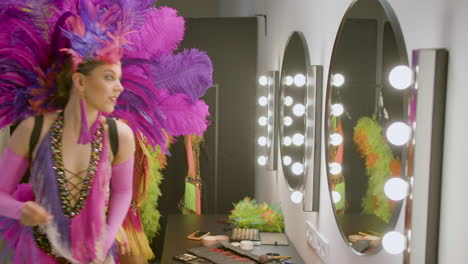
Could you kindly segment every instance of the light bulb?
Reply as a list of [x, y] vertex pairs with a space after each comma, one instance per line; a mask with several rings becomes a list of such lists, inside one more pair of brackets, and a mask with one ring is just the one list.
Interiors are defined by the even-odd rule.
[[289, 166], [292, 162], [292, 161], [291, 157], [287, 156], [284, 156], [283, 159], [283, 164], [287, 166]]
[[329, 165], [330, 173], [334, 175], [336, 175], [340, 174], [342, 170], [342, 166], [338, 163], [334, 162]]
[[344, 84], [345, 80], [344, 76], [342, 74], [338, 73], [332, 76], [332, 85], [336, 87], [340, 87]]
[[304, 144], [305, 139], [304, 135], [298, 133], [293, 135], [292, 140], [294, 145], [299, 146]]
[[283, 123], [285, 126], [291, 126], [293, 122], [292, 118], [288, 116], [286, 116], [285, 118], [284, 116]]
[[287, 106], [291, 106], [293, 103], [293, 98], [290, 96], [286, 96], [284, 99], [284, 104]]
[[386, 132], [386, 136], [389, 141], [393, 144], [399, 146], [401, 146], [407, 143], [410, 138], [411, 130], [409, 126], [401, 122], [396, 122], [391, 125], [388, 128]]
[[259, 77], [258, 81], [261, 86], [266, 86], [268, 84], [268, 80], [267, 76], [266, 76], [263, 75]]
[[340, 193], [336, 191], [332, 191], [332, 195], [333, 203], [335, 203], [335, 204], [340, 202], [341, 198], [341, 194]]
[[396, 89], [401, 90], [408, 89], [406, 88], [410, 87], [413, 82], [413, 76], [412, 71], [409, 67], [404, 65], [400, 65], [392, 69], [389, 75], [389, 81], [392, 86]]
[[268, 100], [267, 97], [263, 96], [261, 96], [260, 98], [259, 96], [258, 103], [260, 106], [266, 106], [268, 104]]
[[344, 110], [344, 108], [342, 104], [333, 104], [331, 107], [331, 113], [332, 115], [337, 117], [343, 114]]
[[288, 136], [285, 136], [283, 139], [283, 144], [286, 146], [290, 146], [292, 143], [292, 138]]
[[259, 156], [257, 160], [258, 164], [262, 166], [266, 165], [267, 159], [266, 157], [262, 155], [263, 156]]
[[293, 164], [291, 169], [293, 173], [293, 174], [298, 175], [302, 174], [304, 171], [304, 165], [298, 162], [297, 162]]
[[305, 106], [302, 104], [297, 104], [293, 107], [293, 111], [294, 115], [298, 116], [299, 117], [305, 114]]
[[337, 133], [333, 133], [335, 134], [330, 135], [330, 144], [334, 146], [338, 146], [342, 144], [343, 140], [343, 139], [341, 135]]
[[290, 197], [292, 202], [296, 204], [298, 204], [302, 202], [303, 198], [303, 193], [299, 191], [294, 191], [292, 192]]
[[267, 143], [267, 138], [263, 136], [262, 136], [258, 138], [258, 144], [261, 146], [265, 146]]
[[293, 77], [289, 76], [286, 76], [285, 78], [285, 82], [286, 86], [291, 86], [294, 82], [294, 81]]
[[406, 237], [402, 234], [398, 232], [394, 231], [392, 231], [386, 234], [385, 234], [382, 240], [382, 245], [383, 247], [388, 253], [396, 255], [401, 253], [406, 249], [407, 245], [407, 241]]
[[306, 81], [306, 77], [302, 74], [300, 73], [294, 76], [294, 83], [297, 87], [301, 87], [305, 85]]
[[407, 196], [408, 192], [409, 185], [408, 182], [400, 178], [390, 178], [385, 184], [384, 187], [384, 191], [388, 198], [394, 201], [399, 201], [403, 199]]
[[261, 126], [266, 126], [268, 122], [268, 121], [267, 117], [263, 116], [261, 116], [258, 120], [258, 124]]

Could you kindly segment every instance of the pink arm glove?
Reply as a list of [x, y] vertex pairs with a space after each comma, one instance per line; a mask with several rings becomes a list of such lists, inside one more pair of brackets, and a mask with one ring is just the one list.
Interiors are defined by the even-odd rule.
[[113, 243], [120, 227], [128, 211], [132, 196], [133, 171], [134, 169], [134, 158], [122, 163], [112, 166], [112, 172], [109, 205], [107, 220], [107, 235], [105, 245], [106, 252], [109, 250]]
[[7, 147], [0, 159], [0, 167], [2, 171], [0, 178], [0, 215], [10, 218], [14, 219], [19, 220], [21, 215], [21, 210], [25, 202], [21, 202], [13, 198], [13, 194], [16, 190], [19, 183], [21, 179], [24, 175], [28, 168], [29, 164], [28, 159], [17, 154], [12, 151]]

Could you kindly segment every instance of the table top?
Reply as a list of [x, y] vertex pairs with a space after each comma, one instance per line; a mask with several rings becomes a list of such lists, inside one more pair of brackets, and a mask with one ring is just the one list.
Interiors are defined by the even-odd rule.
[[[226, 227], [227, 215], [168, 215], [167, 224], [162, 257], [162, 264], [177, 263], [182, 263], [173, 259], [174, 256], [186, 253], [188, 249], [201, 246], [201, 242], [187, 239], [187, 235], [188, 235], [198, 230], [201, 231], [209, 231], [213, 235], [230, 235], [229, 232], [223, 229]], [[304, 263], [290, 241], [289, 242], [289, 246], [279, 246], [269, 245], [255, 246], [251, 253], [258, 255], [269, 253], [278, 253], [281, 255], [292, 256], [293, 258], [287, 261], [290, 263], [299, 264]]]

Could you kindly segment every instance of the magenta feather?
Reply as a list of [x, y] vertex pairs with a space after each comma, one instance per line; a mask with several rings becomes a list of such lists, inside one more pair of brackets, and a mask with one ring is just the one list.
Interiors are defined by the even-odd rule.
[[162, 7], [158, 9], [152, 7], [145, 15], [145, 19], [143, 27], [137, 32], [129, 34], [128, 39], [130, 43], [133, 43], [128, 50], [125, 51], [125, 57], [131, 58], [133, 57], [150, 59], [154, 57], [158, 57], [166, 53], [171, 53], [177, 49], [180, 42], [183, 38], [185, 27], [185, 23], [183, 18], [177, 15], [177, 11], [167, 7]]
[[162, 93], [164, 98], [158, 106], [164, 113], [166, 116], [164, 126], [166, 130], [170, 135], [175, 136], [194, 134], [202, 135], [209, 123], [207, 119], [209, 115], [208, 107], [205, 102], [198, 100], [193, 103], [187, 95], [182, 93], [170, 95], [167, 93]]

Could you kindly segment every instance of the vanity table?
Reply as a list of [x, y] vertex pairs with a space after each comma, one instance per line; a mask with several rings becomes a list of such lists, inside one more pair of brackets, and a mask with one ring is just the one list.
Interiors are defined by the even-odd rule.
[[[187, 239], [187, 236], [197, 230], [210, 232], [214, 235], [230, 235], [229, 231], [225, 231], [224, 228], [226, 227], [227, 215], [222, 215], [215, 214], [211, 215], [169, 215], [167, 221], [166, 233], [164, 241], [164, 245], [161, 263], [167, 264], [172, 263], [182, 263], [173, 259], [174, 256], [186, 253], [188, 249], [201, 246], [201, 242]], [[251, 253], [258, 255], [269, 253], [278, 253], [281, 255], [290, 256], [294, 257], [287, 262], [297, 264], [301, 264], [305, 263], [300, 257], [298, 253], [291, 243], [290, 241], [288, 246], [279, 246], [269, 245], [255, 246]]]

